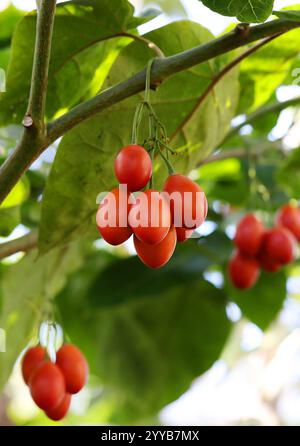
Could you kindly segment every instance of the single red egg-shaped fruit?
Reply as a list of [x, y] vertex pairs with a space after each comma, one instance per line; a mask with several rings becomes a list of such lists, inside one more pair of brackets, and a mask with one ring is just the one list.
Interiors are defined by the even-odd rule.
[[56, 407], [61, 403], [66, 391], [65, 379], [60, 369], [54, 364], [49, 361], [40, 364], [32, 374], [29, 385], [31, 395], [37, 406], [46, 411]]
[[129, 239], [132, 234], [132, 231], [128, 223], [128, 215], [130, 207], [130, 194], [123, 190], [118, 188], [115, 188], [105, 196], [100, 205], [96, 217], [97, 227], [104, 240], [111, 245], [119, 245]]
[[64, 418], [66, 415], [69, 409], [71, 401], [71, 394], [67, 393], [66, 393], [61, 402], [57, 407], [50, 409], [46, 411], [45, 412], [48, 417], [49, 418], [54, 421], [58, 421]]
[[265, 251], [269, 258], [273, 259], [274, 262], [279, 263], [283, 265], [287, 264], [293, 261], [295, 257], [296, 245], [296, 240], [292, 234], [289, 230], [283, 227], [278, 227], [269, 230], [266, 234], [263, 243]]
[[82, 389], [86, 382], [88, 377], [88, 365], [86, 360], [84, 356], [80, 350], [76, 346], [72, 344], [65, 344], [57, 351], [56, 358], [56, 363], [62, 372], [65, 379], [66, 385], [66, 391], [72, 394], [76, 394]]
[[238, 248], [241, 252], [247, 256], [255, 256], [258, 252], [262, 243], [265, 231], [264, 225], [256, 216], [252, 214], [248, 214], [242, 218], [237, 227], [235, 239], [235, 243]]
[[155, 245], [161, 242], [168, 234], [172, 221], [169, 203], [160, 192], [150, 189], [141, 193], [136, 197], [135, 202], [131, 207], [128, 219], [131, 227], [135, 235], [141, 242], [152, 245]]
[[120, 184], [126, 184], [130, 192], [138, 191], [144, 188], [149, 181], [152, 175], [152, 162], [148, 152], [146, 151], [144, 147], [137, 145], [128, 145], [119, 152], [115, 160], [115, 174]]
[[177, 241], [181, 243], [183, 243], [191, 237], [194, 231], [195, 230], [188, 230], [184, 228], [178, 228], [180, 227], [176, 228], [177, 237]]
[[243, 289], [248, 289], [255, 285], [258, 279], [260, 271], [258, 263], [254, 258], [247, 257], [237, 250], [232, 257], [229, 262], [229, 278], [236, 288]]
[[173, 254], [176, 247], [177, 237], [175, 228], [171, 227], [170, 231], [164, 239], [160, 243], [156, 245], [152, 245], [146, 244], [142, 242], [134, 235], [134, 243], [137, 254], [143, 263], [147, 266], [153, 269], [157, 269], [163, 267], [169, 261]]
[[296, 239], [300, 242], [300, 209], [297, 207], [287, 204], [280, 209], [278, 214], [277, 217], [277, 224], [286, 228], [294, 235]]
[[173, 174], [168, 177], [164, 185], [163, 190], [169, 194], [170, 206], [173, 219], [173, 223], [175, 227], [183, 227], [187, 229], [196, 229], [204, 222], [207, 215], [208, 208], [206, 196], [201, 187], [196, 183], [185, 176], [180, 174]]
[[25, 382], [28, 386], [30, 379], [31, 375], [40, 364], [45, 361], [46, 357], [46, 350], [40, 345], [36, 346], [28, 349], [24, 355], [22, 361], [22, 375]]

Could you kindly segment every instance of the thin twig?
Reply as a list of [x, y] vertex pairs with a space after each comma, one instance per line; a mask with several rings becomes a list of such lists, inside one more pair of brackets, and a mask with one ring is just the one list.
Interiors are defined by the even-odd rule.
[[268, 142], [262, 145], [262, 144], [256, 149], [251, 150], [251, 153], [249, 153], [249, 150], [241, 149], [228, 149], [214, 153], [198, 163], [196, 167], [200, 167], [204, 165], [233, 158], [241, 159], [249, 157], [254, 158], [254, 159], [260, 156], [264, 153], [270, 150], [279, 149], [282, 147], [279, 141], [273, 142]]
[[290, 107], [295, 106], [300, 104], [300, 96], [295, 97], [286, 101], [272, 103], [262, 107], [257, 110], [247, 117], [245, 121], [230, 130], [223, 142], [227, 141], [233, 136], [239, 133], [242, 128], [248, 125], [251, 125], [266, 115], [272, 113], [278, 113]]
[[193, 108], [182, 123], [177, 128], [170, 138], [171, 140], [175, 138], [180, 131], [186, 126], [211, 92], [212, 92], [215, 87], [225, 76], [245, 59], [276, 38], [283, 34], [281, 33], [276, 35], [268, 37], [250, 48], [233, 60], [227, 65], [214, 77], [212, 81], [207, 88], [201, 95]]
[[0, 244], [0, 259], [2, 259], [18, 252], [26, 252], [36, 247], [37, 245], [38, 239], [38, 235], [37, 231], [33, 231], [17, 239], [13, 240]]
[[121, 32], [123, 33], [119, 33], [118, 36], [127, 37], [137, 41], [141, 42], [145, 44], [155, 53], [158, 58], [162, 58], [166, 56], [165, 55], [159, 46], [155, 44], [155, 43], [148, 39], [143, 36], [133, 34], [125, 32]]

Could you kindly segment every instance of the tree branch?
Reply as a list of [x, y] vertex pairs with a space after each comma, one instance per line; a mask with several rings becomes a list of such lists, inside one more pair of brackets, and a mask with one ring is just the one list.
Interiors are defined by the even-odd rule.
[[[165, 79], [169, 76], [211, 59], [215, 57], [264, 38], [286, 32], [295, 28], [300, 27], [300, 23], [287, 20], [276, 20], [251, 27], [244, 36], [235, 30], [221, 37], [187, 51], [169, 57], [158, 59], [154, 62], [152, 70], [152, 85], [160, 84]], [[48, 125], [48, 135], [50, 140], [54, 141], [79, 123], [87, 119], [105, 109], [133, 95], [143, 91], [145, 85], [146, 73], [145, 69], [129, 79], [119, 84], [104, 91], [93, 98], [77, 106]]]
[[251, 125], [263, 117], [267, 114], [274, 113], [278, 113], [290, 107], [300, 104], [300, 96], [281, 102], [276, 102], [265, 106], [260, 108], [248, 116], [245, 121], [233, 128], [231, 130], [226, 136], [223, 142], [228, 141], [231, 137], [235, 135], [244, 127], [248, 125]]
[[165, 57], [165, 55], [158, 45], [155, 44], [155, 43], [141, 35], [137, 35], [125, 32], [123, 32], [116, 35], [118, 36], [131, 38], [132, 39], [143, 43], [149, 47], [156, 55], [159, 58]]
[[[15, 151], [0, 168], [0, 204], [24, 172], [37, 157], [54, 141], [78, 124], [105, 109], [127, 98], [144, 90], [146, 77], [145, 69], [129, 79], [99, 94], [93, 98], [79, 105], [54, 121], [49, 123], [47, 127], [47, 136], [40, 138], [32, 130], [32, 126], [25, 130], [22, 140]], [[187, 51], [169, 57], [158, 59], [154, 62], [152, 72], [152, 86], [157, 85], [171, 75], [184, 70], [218, 56], [261, 39], [291, 30], [300, 27], [300, 23], [281, 19], [247, 28], [247, 32], [241, 33], [239, 28], [221, 37]], [[45, 42], [36, 47], [50, 50], [50, 46], [52, 26], [48, 22], [44, 25], [50, 34], [46, 35], [44, 28], [43, 35], [48, 41], [48, 46]], [[53, 10], [54, 0], [43, 0], [40, 11], [39, 20], [50, 19], [49, 15], [41, 12], [51, 4]], [[39, 63], [35, 70], [43, 77], [44, 81], [37, 84], [41, 87], [46, 85], [44, 76], [45, 69]], [[38, 116], [43, 112], [44, 103], [42, 100], [34, 109]], [[31, 95], [31, 101], [38, 100], [36, 85]], [[44, 63], [48, 63], [48, 57], [43, 56]]]
[[48, 80], [49, 62], [50, 60], [52, 37], [56, 4], [56, 0], [43, 0], [40, 5], [37, 12], [37, 24], [36, 39], [34, 55], [32, 75], [30, 94], [26, 116], [32, 117], [33, 124], [39, 132], [44, 132], [44, 121], [46, 100]]
[[43, 0], [37, 14], [37, 31], [30, 93], [27, 112], [23, 120], [24, 130], [21, 139], [13, 153], [7, 158], [0, 168], [0, 203], [4, 202], [3, 201], [22, 175], [40, 154], [45, 149], [49, 146], [45, 132], [44, 116], [47, 91], [48, 75], [52, 36], [56, 2], [56, 0]]
[[198, 167], [208, 164], [233, 158], [241, 159], [250, 157], [251, 158], [257, 158], [266, 152], [272, 149], [281, 149], [281, 144], [277, 141], [273, 142], [268, 142], [265, 144], [260, 144], [259, 148], [250, 150], [244, 149], [228, 149], [214, 153], [198, 163], [197, 166]]
[[13, 240], [0, 244], [0, 259], [2, 259], [18, 252], [26, 252], [36, 247], [37, 246], [38, 238], [38, 233], [37, 231], [33, 231], [17, 239]]

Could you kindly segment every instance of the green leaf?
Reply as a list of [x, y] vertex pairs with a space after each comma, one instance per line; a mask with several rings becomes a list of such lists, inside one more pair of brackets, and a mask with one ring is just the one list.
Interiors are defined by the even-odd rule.
[[13, 33], [15, 27], [17, 23], [23, 15], [23, 13], [18, 9], [12, 6], [10, 6], [4, 10], [0, 12], [0, 48], [3, 48], [5, 46], [9, 46], [10, 40], [10, 38]]
[[[135, 108], [142, 95], [138, 95], [120, 103], [83, 123], [65, 135], [59, 147], [44, 195], [40, 236], [40, 250], [45, 251], [74, 237], [78, 237], [82, 234], [92, 234], [96, 236], [95, 226], [96, 198], [99, 192], [111, 189], [116, 183], [113, 171], [114, 158], [121, 147], [127, 145], [131, 139], [131, 130]], [[178, 172], [189, 172], [197, 162], [208, 154], [222, 141], [230, 126], [231, 119], [234, 115], [239, 93], [238, 78], [238, 69], [232, 71], [219, 83], [201, 106], [197, 107], [200, 96], [209, 85], [212, 79], [228, 61], [227, 56], [205, 63], [173, 76], [166, 80], [152, 96], [152, 103], [160, 119], [166, 126], [173, 148], [182, 148], [173, 163]], [[156, 43], [168, 56], [211, 40], [212, 36], [206, 29], [197, 24], [186, 21], [173, 23], [148, 34], [147, 38]], [[145, 66], [153, 54], [141, 42], [134, 42], [123, 50], [114, 65], [109, 75], [109, 81], [105, 84], [107, 88], [134, 74]], [[158, 188], [168, 173], [158, 163], [155, 184]], [[142, 142], [149, 123], [144, 123], [144, 130], [140, 136]]]
[[300, 184], [299, 180], [300, 168], [300, 148], [292, 150], [288, 158], [282, 165], [277, 174], [277, 179], [280, 183], [291, 195], [293, 197], [298, 199], [300, 195]]
[[[96, 278], [92, 283], [89, 292], [89, 298], [94, 307], [109, 306], [127, 302], [130, 300], [139, 299], [142, 297], [160, 297], [161, 293], [166, 292], [170, 292], [185, 283], [188, 285], [192, 280], [197, 280], [206, 269], [211, 266], [227, 260], [232, 248], [230, 240], [221, 232], [216, 231], [207, 237], [198, 239], [192, 239], [184, 244], [178, 245], [172, 258], [168, 264], [162, 269], [156, 271], [145, 267], [136, 256], [113, 262], [106, 267]], [[122, 293], [120, 293], [120, 283], [122, 283]], [[114, 279], [118, 277], [117, 281]]]
[[15, 206], [17, 207], [1, 208], [0, 206], [0, 236], [3, 237], [8, 237], [15, 228], [21, 221], [20, 206]]
[[292, 70], [293, 64], [299, 53], [299, 48], [298, 44], [300, 37], [300, 29], [295, 29], [275, 39], [243, 61], [240, 67], [241, 71], [240, 78], [241, 91], [239, 109], [239, 114], [250, 113], [256, 110], [261, 106], [269, 101], [275, 94], [276, 90], [284, 81], [288, 73]]
[[281, 19], [284, 19], [294, 21], [300, 21], [300, 5], [293, 5], [290, 7], [286, 7], [279, 11], [273, 11], [273, 14]]
[[30, 191], [30, 185], [28, 180], [25, 177], [18, 181], [18, 183], [14, 187], [0, 206], [0, 209], [13, 207], [17, 206], [21, 204], [28, 198]]
[[[84, 97], [89, 97], [90, 91], [90, 84], [96, 84], [98, 91], [120, 49], [130, 41], [123, 38], [113, 39], [106, 43], [102, 43], [105, 39], [110, 39], [142, 22], [133, 18], [133, 6], [126, 0], [93, 0], [79, 1], [75, 0], [58, 5], [55, 19], [49, 77], [49, 85], [47, 103], [47, 117], [50, 118], [75, 104]], [[7, 73], [7, 92], [0, 96], [0, 124], [4, 125], [14, 122], [20, 122], [26, 110], [28, 95], [30, 86], [35, 37], [36, 21], [36, 13], [30, 13], [21, 20], [15, 30], [12, 45], [12, 54]]]
[[[194, 379], [210, 368], [220, 355], [230, 331], [231, 325], [226, 316], [225, 308], [226, 302], [224, 293], [206, 282], [198, 280], [179, 286], [169, 291], [165, 289], [155, 296], [147, 292], [146, 287], [140, 287], [140, 298], [126, 301], [122, 304], [102, 307], [96, 306], [90, 298], [90, 293], [73, 286], [71, 281], [66, 289], [62, 292], [57, 301], [62, 312], [65, 326], [73, 342], [79, 345], [88, 357], [92, 375], [99, 377], [104, 388], [104, 396], [114, 401], [116, 410], [109, 421], [115, 423], [132, 422], [153, 415], [164, 406], [177, 398], [186, 390]], [[124, 281], [119, 277], [115, 282], [119, 284], [119, 294], [123, 293]], [[104, 292], [109, 296], [109, 289], [103, 290], [99, 284], [98, 295], [100, 301]]]
[[227, 284], [227, 290], [228, 298], [236, 302], [242, 311], [244, 315], [263, 330], [267, 329], [268, 327], [274, 320], [282, 308], [283, 303], [286, 297], [286, 274], [284, 270], [277, 273], [266, 273], [262, 272], [260, 279], [254, 287], [249, 290], [243, 291], [236, 290], [232, 285]]
[[1, 299], [0, 326], [6, 333], [6, 353], [1, 353], [0, 358], [0, 387], [2, 388], [8, 379], [15, 361], [32, 337], [37, 337], [38, 324], [43, 320], [42, 312], [48, 299], [52, 298], [65, 286], [67, 275], [79, 268], [82, 262], [82, 251], [79, 246], [74, 244], [67, 249], [61, 250], [55, 250], [45, 256], [37, 258], [37, 253], [33, 252], [27, 255], [18, 263], [8, 268], [1, 277], [0, 290]]
[[242, 22], [263, 22], [271, 15], [273, 6], [274, 0], [208, 0], [202, 0], [202, 3], [209, 8], [218, 13], [227, 16], [236, 17]]

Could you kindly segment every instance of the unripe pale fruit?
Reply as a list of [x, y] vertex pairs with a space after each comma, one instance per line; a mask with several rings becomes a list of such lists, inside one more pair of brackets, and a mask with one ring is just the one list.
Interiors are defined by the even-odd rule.
[[243, 289], [248, 289], [255, 285], [258, 279], [260, 271], [258, 263], [254, 258], [247, 257], [238, 251], [236, 251], [232, 257], [229, 262], [229, 277], [232, 282], [236, 288]]
[[254, 214], [249, 214], [242, 218], [238, 225], [235, 238], [235, 243], [239, 250], [244, 254], [248, 256], [255, 256], [258, 252], [260, 248], [263, 238], [265, 231], [264, 225], [262, 223]]
[[72, 344], [65, 344], [57, 351], [56, 358], [56, 364], [59, 368], [64, 376], [66, 385], [66, 390], [68, 393], [75, 394], [79, 392], [82, 389], [86, 382], [88, 377], [88, 365], [86, 360], [84, 356], [80, 350], [76, 346]]
[[39, 365], [33, 373], [31, 377], [29, 386], [31, 395], [37, 406], [46, 411], [57, 407], [62, 401], [66, 392], [66, 388], [64, 376], [58, 367], [49, 361]]
[[29, 384], [31, 375], [40, 364], [45, 361], [46, 357], [46, 351], [42, 346], [38, 345], [36, 346], [28, 349], [24, 355], [23, 359], [22, 360], [22, 375], [24, 380], [26, 384]]

